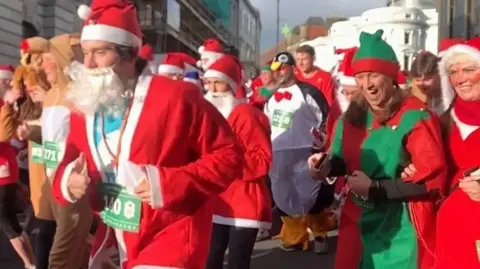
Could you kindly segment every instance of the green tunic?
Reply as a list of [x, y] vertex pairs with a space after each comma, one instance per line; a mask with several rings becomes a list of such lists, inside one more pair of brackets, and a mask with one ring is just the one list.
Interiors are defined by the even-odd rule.
[[[362, 269], [418, 269], [418, 246], [414, 226], [411, 221], [407, 202], [389, 201], [375, 203], [357, 198], [350, 192], [351, 197], [361, 210], [360, 218], [356, 221], [359, 227], [362, 246], [362, 255], [357, 268]], [[409, 158], [404, 145], [404, 139], [418, 122], [431, 117], [428, 112], [421, 110], [407, 110], [402, 114], [398, 126], [381, 126], [372, 130], [373, 116], [370, 112], [367, 117], [366, 129], [367, 135], [355, 135], [346, 130], [352, 130], [352, 126], [346, 127], [342, 116], [338, 121], [332, 145], [333, 156], [343, 159], [350, 174], [354, 170], [361, 170], [373, 180], [399, 179], [404, 167], [404, 161]], [[357, 155], [344, 158], [344, 154]]]

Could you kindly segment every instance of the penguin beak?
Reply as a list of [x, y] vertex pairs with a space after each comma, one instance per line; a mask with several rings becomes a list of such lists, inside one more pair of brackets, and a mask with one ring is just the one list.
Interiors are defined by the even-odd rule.
[[274, 61], [271, 63], [271, 67], [272, 71], [277, 71], [280, 67], [282, 64], [282, 63], [278, 61]]

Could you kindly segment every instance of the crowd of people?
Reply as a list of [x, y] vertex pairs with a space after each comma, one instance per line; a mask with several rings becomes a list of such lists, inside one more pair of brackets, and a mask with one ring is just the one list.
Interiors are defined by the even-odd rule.
[[[0, 65], [0, 226], [26, 268], [49, 269], [119, 268], [128, 269], [222, 269], [228, 248], [228, 269], [248, 269], [255, 242], [271, 235], [273, 209], [281, 216], [282, 228], [278, 236], [283, 251], [313, 251], [318, 254], [329, 253], [328, 231], [339, 229], [334, 269], [476, 269], [480, 267], [480, 160], [476, 153], [480, 138], [480, 39], [442, 41], [439, 55], [426, 51], [419, 52], [408, 72], [402, 71], [393, 49], [382, 37], [383, 32], [361, 33], [358, 47], [336, 51], [342, 56], [333, 74], [315, 66], [315, 50], [308, 45], [300, 46], [294, 53], [280, 52], [264, 66], [259, 77], [248, 82], [241, 62], [216, 39], [207, 39], [199, 49], [200, 60], [183, 53], [168, 53], [158, 67], [153, 64], [153, 49], [144, 44], [134, 5], [130, 0], [93, 0], [90, 6], [81, 5], [77, 14], [85, 21], [82, 32], [59, 35], [49, 40], [37, 36], [21, 41], [19, 66]], [[20, 205], [18, 196], [27, 184], [33, 215], [22, 228], [17, 216]], [[30, 240], [29, 232], [36, 230], [35, 246]]]

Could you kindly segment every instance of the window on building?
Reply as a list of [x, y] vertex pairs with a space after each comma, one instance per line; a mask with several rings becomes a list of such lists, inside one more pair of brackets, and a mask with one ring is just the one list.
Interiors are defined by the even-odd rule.
[[454, 8], [455, 12], [454, 15], [455, 17], [459, 17], [463, 15], [465, 15], [466, 11], [466, 1], [464, 0], [455, 0], [454, 3]]
[[413, 16], [410, 14], [406, 14], [405, 17], [407, 19], [409, 19]]
[[475, 18], [475, 12], [473, 0], [466, 0], [466, 35], [467, 39], [473, 36], [474, 35], [473, 30], [474, 27], [473, 26], [475, 22], [474, 20]]
[[410, 44], [410, 38], [411, 32], [407, 31], [405, 32], [404, 33], [404, 43], [405, 45]]
[[451, 1], [449, 1], [448, 14], [447, 13], [448, 21], [448, 38], [452, 38], [453, 36], [454, 25], [455, 11], [455, 4], [453, 0]]
[[410, 69], [409, 62], [409, 57], [408, 55], [404, 55], [404, 70], [408, 70]]
[[242, 20], [243, 33], [245, 33], [248, 29], [247, 22], [248, 24], [248, 17], [247, 12], [244, 11], [243, 14], [243, 22]]

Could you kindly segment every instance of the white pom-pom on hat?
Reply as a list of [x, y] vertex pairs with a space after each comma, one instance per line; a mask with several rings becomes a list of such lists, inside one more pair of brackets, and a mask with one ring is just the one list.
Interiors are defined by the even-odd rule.
[[77, 10], [77, 14], [81, 19], [86, 20], [90, 17], [92, 11], [90, 7], [82, 4], [82, 5], [79, 6]]
[[201, 55], [205, 50], [205, 47], [204, 46], [200, 46], [198, 49], [198, 51]]
[[198, 68], [202, 68], [202, 63], [199, 59], [199, 61], [197, 61], [196, 65]]

